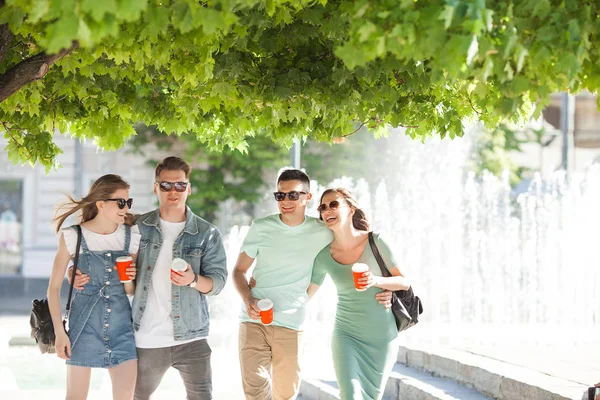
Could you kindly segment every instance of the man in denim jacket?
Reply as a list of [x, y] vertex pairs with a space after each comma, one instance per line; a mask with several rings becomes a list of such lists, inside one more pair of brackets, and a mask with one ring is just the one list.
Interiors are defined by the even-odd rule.
[[[168, 157], [157, 165], [155, 176], [154, 192], [159, 200], [159, 209], [139, 216], [136, 222], [142, 236], [137, 261], [136, 293], [133, 300], [132, 313], [138, 357], [138, 372], [135, 393], [135, 400], [148, 400], [170, 367], [177, 368], [184, 382], [188, 399], [212, 399], [212, 377], [210, 363], [211, 350], [206, 340], [209, 333], [209, 315], [206, 295], [217, 295], [224, 287], [227, 277], [226, 256], [221, 237], [217, 228], [194, 214], [185, 203], [191, 191], [189, 180], [190, 166], [180, 158]], [[183, 258], [188, 264], [187, 270], [177, 273], [171, 271], [170, 266], [173, 258]], [[85, 285], [87, 277], [79, 275], [75, 283], [76, 288]]]

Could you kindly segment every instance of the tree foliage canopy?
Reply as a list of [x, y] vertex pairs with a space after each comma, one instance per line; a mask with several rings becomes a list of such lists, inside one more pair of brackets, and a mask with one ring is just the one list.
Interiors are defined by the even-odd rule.
[[[248, 207], [257, 202], [264, 194], [265, 187], [268, 183], [264, 181], [265, 172], [276, 170], [286, 163], [289, 159], [289, 152], [262, 135], [248, 139], [249, 148], [246, 155], [234, 149], [225, 148], [220, 151], [207, 150], [190, 135], [183, 135], [177, 138], [167, 136], [153, 127], [148, 127], [141, 124], [136, 124], [136, 135], [128, 143], [133, 153], [147, 156], [146, 151], [156, 149], [173, 152], [173, 146], [181, 149], [183, 158], [193, 166], [189, 179], [192, 184], [192, 193], [188, 198], [187, 203], [194, 212], [210, 222], [216, 222], [217, 213], [221, 204], [229, 199], [239, 202]], [[158, 160], [149, 160], [149, 165], [155, 166]]]
[[311, 137], [323, 142], [353, 133], [357, 122], [378, 135], [386, 134], [386, 126], [407, 126], [410, 136], [461, 135], [464, 118], [478, 118], [491, 128], [503, 119], [516, 120], [547, 104], [551, 92], [566, 90], [576, 92], [584, 88], [596, 92], [600, 86], [600, 16], [595, 1], [559, 0], [429, 0], [57, 0], [0, 0], [0, 120], [9, 140], [8, 151], [14, 162], [40, 162], [51, 168], [60, 150], [51, 141], [55, 130], [94, 140], [105, 149], [119, 148], [134, 132], [133, 123], [140, 121], [169, 134], [191, 134], [208, 149], [230, 148], [245, 151], [247, 137], [261, 135], [288, 146], [294, 137]]

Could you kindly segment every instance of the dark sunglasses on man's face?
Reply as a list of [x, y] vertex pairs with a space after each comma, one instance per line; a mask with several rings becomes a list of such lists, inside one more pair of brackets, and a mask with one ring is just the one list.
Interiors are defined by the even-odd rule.
[[279, 192], [279, 191], [273, 193], [275, 200], [279, 202], [285, 200], [287, 194], [288, 199], [292, 201], [296, 201], [299, 200], [301, 194], [307, 194], [307, 192], [301, 191]]
[[[337, 210], [341, 204], [336, 200], [329, 202], [329, 209], [333, 211], [333, 210]], [[323, 213], [328, 210], [328, 205], [324, 203], [323, 203], [318, 206], [317, 210], [319, 213]]]
[[115, 199], [107, 199], [104, 201], [113, 201], [117, 202], [119, 209], [124, 209], [125, 207], [126, 204], [130, 210], [132, 208], [133, 200], [132, 198], [127, 199], [127, 200], [123, 198], [117, 198]]
[[174, 186], [176, 192], [184, 192], [187, 188], [188, 182], [171, 182], [163, 181], [161, 182], [156, 182], [159, 186], [160, 190], [163, 192], [170, 192]]

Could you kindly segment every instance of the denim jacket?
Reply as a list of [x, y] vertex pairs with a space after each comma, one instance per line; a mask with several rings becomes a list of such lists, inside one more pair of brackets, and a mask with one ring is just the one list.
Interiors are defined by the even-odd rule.
[[[213, 282], [213, 289], [205, 295], [194, 288], [172, 285], [172, 315], [175, 340], [184, 340], [208, 336], [209, 330], [209, 313], [206, 295], [217, 295], [223, 288], [227, 278], [226, 254], [220, 233], [216, 227], [196, 215], [187, 207], [185, 227], [175, 241], [173, 247], [173, 258], [182, 258], [189, 263], [196, 274], [212, 278]], [[145, 311], [151, 279], [157, 258], [163, 242], [160, 226], [159, 209], [139, 216], [137, 222], [141, 235], [137, 264], [136, 290], [132, 306], [133, 325], [135, 330], [139, 330], [140, 322]]]

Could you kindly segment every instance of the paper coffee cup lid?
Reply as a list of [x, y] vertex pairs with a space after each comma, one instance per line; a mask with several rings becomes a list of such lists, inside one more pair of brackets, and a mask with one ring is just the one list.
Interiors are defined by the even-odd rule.
[[186, 261], [180, 258], [176, 258], [172, 260], [171, 267], [174, 271], [183, 271], [187, 268], [188, 264]]
[[130, 256], [121, 256], [117, 258], [116, 261], [132, 261], [132, 257]]
[[273, 302], [269, 299], [262, 299], [258, 301], [258, 307], [263, 311], [269, 310], [269, 309], [273, 307]]
[[352, 271], [355, 272], [365, 272], [369, 270], [369, 266], [363, 263], [355, 263], [352, 268]]

